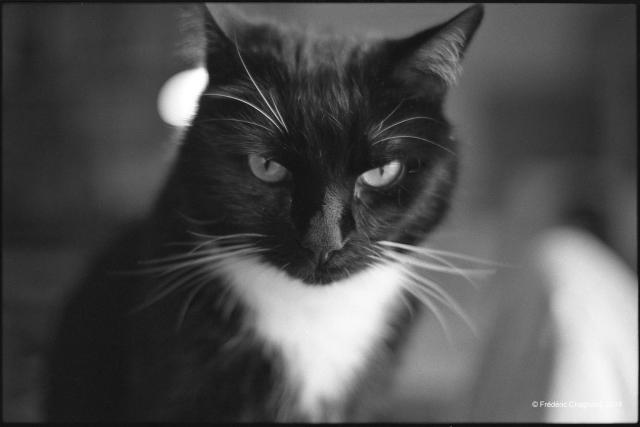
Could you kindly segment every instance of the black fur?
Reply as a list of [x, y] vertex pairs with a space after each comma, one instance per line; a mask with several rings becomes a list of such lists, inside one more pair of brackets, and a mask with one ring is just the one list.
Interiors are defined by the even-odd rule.
[[[213, 277], [181, 316], [190, 288], [184, 287], [142, 310], [130, 311], [159, 286], [150, 275], [121, 275], [108, 272], [138, 269], [140, 260], [185, 253], [166, 243], [192, 241], [195, 234], [260, 233], [252, 243], [263, 250], [264, 260], [313, 286], [327, 286], [367, 267], [377, 239], [417, 244], [444, 216], [456, 176], [456, 146], [441, 106], [448, 84], [439, 68], [458, 66], [432, 53], [443, 43], [461, 55], [482, 17], [482, 8], [476, 5], [446, 23], [403, 40], [362, 40], [317, 36], [268, 24], [236, 23], [232, 31], [224, 32], [205, 11], [207, 42], [205, 60], [211, 79], [183, 141], [174, 169], [150, 219], [117, 244], [97, 266], [66, 310], [52, 359], [48, 412], [51, 420], [293, 421], [305, 419], [292, 402], [296, 392], [282, 381], [280, 355], [264, 353], [260, 342], [243, 331], [243, 304], [236, 304], [227, 316], [221, 308], [231, 304], [220, 277]], [[359, 175], [393, 160], [403, 161], [405, 174], [397, 184], [383, 188], [371, 188], [358, 183]], [[252, 174], [246, 159], [250, 153], [276, 160], [290, 171], [289, 178], [276, 184], [261, 181]], [[245, 65], [269, 101], [276, 105], [287, 127], [275, 125], [248, 104], [218, 94], [241, 98], [270, 113], [247, 73]], [[400, 342], [410, 317], [398, 312], [394, 319], [399, 332], [385, 344], [394, 349]], [[347, 416], [358, 405], [345, 401], [326, 409]], [[430, 118], [405, 121], [380, 135], [375, 135], [383, 118], [385, 126], [416, 116]], [[451, 44], [446, 34], [454, 30], [463, 31], [465, 44]], [[319, 263], [317, 255], [330, 245], [333, 252], [326, 262]], [[322, 207], [329, 204], [331, 215]]]

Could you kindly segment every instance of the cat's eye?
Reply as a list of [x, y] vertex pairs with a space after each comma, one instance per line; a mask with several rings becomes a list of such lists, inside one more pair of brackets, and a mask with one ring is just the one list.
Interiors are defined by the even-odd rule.
[[276, 161], [254, 154], [250, 154], [248, 157], [249, 166], [253, 174], [258, 178], [263, 181], [271, 183], [279, 182], [285, 179], [288, 174], [288, 170]]
[[397, 181], [403, 172], [403, 165], [399, 160], [394, 160], [384, 165], [370, 170], [360, 175], [359, 180], [366, 185], [373, 187], [385, 187]]

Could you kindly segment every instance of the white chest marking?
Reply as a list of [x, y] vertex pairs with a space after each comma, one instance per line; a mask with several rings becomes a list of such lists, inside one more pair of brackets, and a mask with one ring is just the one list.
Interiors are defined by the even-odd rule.
[[291, 277], [283, 272], [256, 259], [246, 259], [221, 266], [235, 292], [254, 312], [252, 328], [264, 339], [282, 352], [286, 362], [288, 379], [300, 390], [300, 407], [313, 418], [319, 417], [322, 402], [338, 399], [347, 391], [359, 369], [364, 365], [375, 341], [388, 333], [388, 319], [392, 306], [397, 303], [402, 285], [402, 274], [390, 264], [374, 266], [346, 280], [322, 286], [311, 286]]

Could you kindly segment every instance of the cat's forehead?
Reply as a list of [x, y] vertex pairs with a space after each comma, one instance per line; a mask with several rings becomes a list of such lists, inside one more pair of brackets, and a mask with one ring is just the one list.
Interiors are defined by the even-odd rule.
[[256, 32], [244, 40], [243, 50], [249, 57], [247, 63], [251, 73], [255, 75], [258, 84], [263, 86], [280, 114], [299, 145], [317, 145], [316, 150], [324, 151], [357, 144], [362, 140], [356, 136], [366, 131], [367, 118], [369, 114], [367, 97], [371, 90], [363, 77], [363, 59], [367, 46], [361, 39], [296, 32], [291, 33], [285, 32], [272, 33], [265, 28], [262, 33]]
[[366, 51], [375, 41], [371, 37], [363, 35], [347, 36], [329, 32], [319, 32], [312, 29], [301, 29], [294, 27], [263, 25], [253, 25], [241, 29], [236, 40], [242, 49], [246, 49], [253, 52], [267, 54], [282, 62], [291, 74], [302, 73], [312, 73], [321, 68], [327, 69], [332, 68], [336, 71], [342, 71], [348, 63]]

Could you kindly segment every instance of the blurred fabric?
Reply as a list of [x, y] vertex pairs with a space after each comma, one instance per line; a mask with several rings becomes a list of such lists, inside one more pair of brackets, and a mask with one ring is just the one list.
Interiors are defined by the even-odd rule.
[[[427, 313], [417, 324], [390, 397], [381, 402], [379, 419], [397, 421], [488, 421], [608, 422], [637, 421], [637, 98], [635, 5], [581, 4], [488, 4], [482, 24], [464, 60], [464, 73], [445, 106], [461, 142], [462, 175], [450, 218], [425, 244], [510, 265], [477, 282], [476, 290], [458, 276], [437, 279], [468, 313], [478, 330], [475, 335], [453, 314], [447, 316], [452, 339], [446, 339], [439, 324]], [[2, 141], [3, 417], [4, 421], [41, 421], [43, 361], [59, 311], [69, 291], [93, 258], [130, 220], [144, 216], [162, 184], [181, 131], [163, 122], [156, 107], [160, 90], [173, 75], [198, 65], [191, 34], [179, 4], [3, 3], [2, 26]], [[359, 4], [239, 3], [232, 6], [245, 14], [345, 34], [367, 32], [400, 37], [446, 20], [467, 6], [462, 4]], [[620, 402], [622, 406], [603, 408], [533, 408], [532, 401]], [[209, 4], [215, 14], [225, 5]]]

